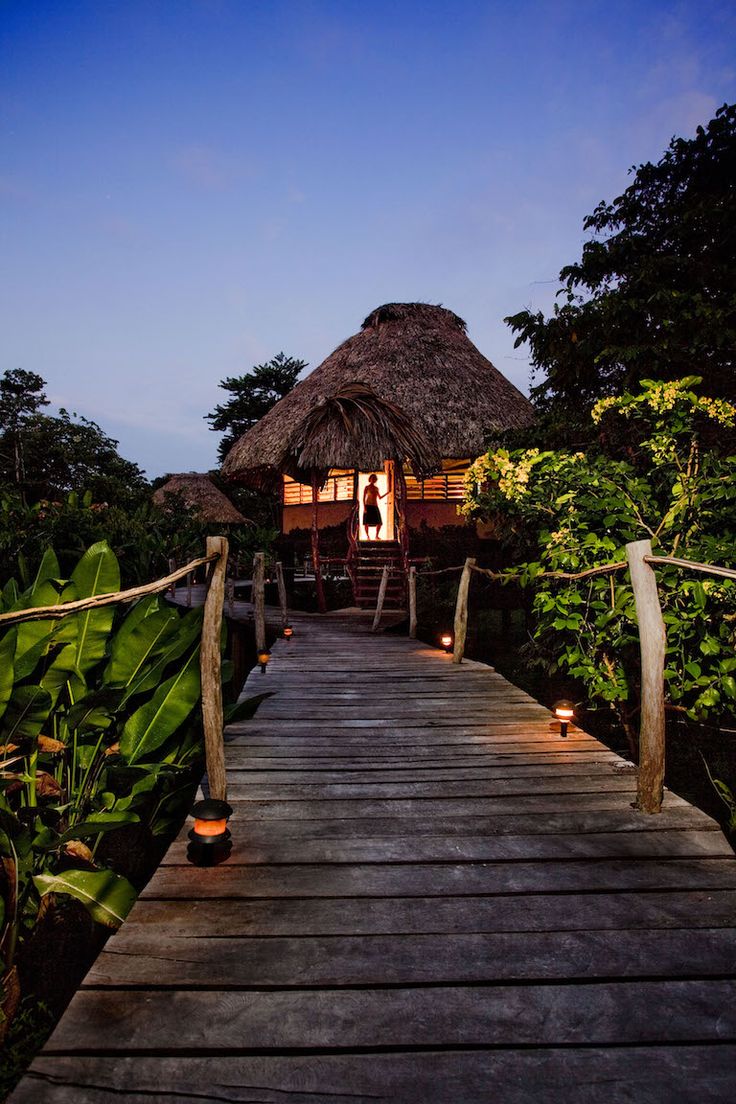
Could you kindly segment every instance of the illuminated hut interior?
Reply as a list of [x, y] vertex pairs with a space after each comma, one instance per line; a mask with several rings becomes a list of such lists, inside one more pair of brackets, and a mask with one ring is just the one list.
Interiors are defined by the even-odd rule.
[[177, 499], [194, 511], [201, 522], [219, 524], [250, 524], [223, 492], [218, 489], [206, 473], [187, 472], [170, 475], [167, 481], [154, 492], [152, 498], [154, 505], [163, 510], [175, 503]]
[[[378, 570], [385, 562], [392, 566], [393, 598], [403, 595], [403, 578], [411, 554], [411, 530], [458, 525], [457, 504], [462, 500], [464, 475], [470, 462], [483, 451], [489, 432], [527, 426], [533, 418], [530, 402], [470, 342], [463, 319], [443, 307], [417, 303], [394, 303], [377, 308], [365, 320], [360, 331], [345, 341], [233, 446], [222, 468], [225, 478], [281, 493], [283, 535], [311, 527], [313, 560], [319, 562], [319, 532], [344, 526], [344, 553], [358, 606], [374, 603]], [[381, 529], [363, 526], [365, 488], [373, 474], [380, 496]]]

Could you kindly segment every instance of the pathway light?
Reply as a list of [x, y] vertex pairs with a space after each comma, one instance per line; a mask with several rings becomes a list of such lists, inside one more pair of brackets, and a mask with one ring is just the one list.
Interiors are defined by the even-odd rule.
[[569, 722], [573, 720], [575, 715], [575, 707], [573, 702], [564, 699], [555, 703], [553, 708], [555, 715], [560, 722], [560, 734], [563, 739], [567, 737], [568, 726]]
[[228, 857], [232, 848], [230, 832], [227, 827], [227, 822], [233, 811], [230, 805], [224, 801], [208, 798], [195, 803], [191, 811], [195, 819], [194, 825], [188, 834], [190, 842], [187, 849], [188, 860], [196, 866], [210, 866], [218, 864]]
[[287, 624], [283, 628], [283, 635], [285, 639], [290, 640], [294, 634], [294, 630], [292, 626]]
[[453, 638], [452, 634], [448, 633], [444, 633], [440, 638], [440, 642], [446, 653], [451, 653], [453, 646]]
[[261, 671], [264, 675], [270, 658], [270, 651], [266, 648], [258, 650], [257, 659], [261, 667]]

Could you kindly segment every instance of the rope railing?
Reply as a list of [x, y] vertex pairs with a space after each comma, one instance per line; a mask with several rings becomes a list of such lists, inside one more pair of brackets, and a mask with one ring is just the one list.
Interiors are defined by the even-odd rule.
[[694, 561], [675, 557], [659, 556], [644, 556], [645, 562], [651, 565], [665, 565], [674, 566], [720, 577], [736, 579], [736, 569], [728, 568], [718, 565], [709, 565]]
[[[534, 580], [545, 578], [556, 578], [569, 581], [579, 580], [590, 577], [613, 573], [627, 567], [626, 560], [614, 563], [601, 565], [575, 573], [571, 573], [558, 571], [542, 572], [534, 576]], [[519, 581], [519, 576], [509, 572], [498, 572], [472, 565], [471, 570], [477, 574], [481, 574], [495, 581]], [[451, 570], [462, 570], [462, 568], [454, 568]]]
[[416, 572], [417, 577], [423, 577], [436, 576], [463, 571], [463, 566], [459, 565], [442, 569]]
[[214, 553], [194, 560], [156, 581], [122, 591], [109, 592], [58, 605], [32, 608], [0, 614], [0, 627], [17, 623], [34, 620], [61, 619], [69, 615], [87, 610], [100, 608], [119, 603], [128, 603], [150, 594], [159, 593], [168, 589], [178, 580], [193, 572], [196, 568], [219, 559], [219, 553]]

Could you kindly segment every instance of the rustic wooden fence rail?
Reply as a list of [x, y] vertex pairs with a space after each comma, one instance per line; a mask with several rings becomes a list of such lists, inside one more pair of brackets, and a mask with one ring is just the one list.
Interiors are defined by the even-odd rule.
[[[639, 743], [639, 764], [637, 788], [637, 807], [645, 813], [659, 813], [662, 806], [665, 763], [665, 708], [664, 679], [666, 634], [654, 566], [669, 566], [736, 580], [736, 569], [707, 564], [676, 557], [653, 555], [650, 540], [629, 542], [626, 547], [627, 559], [571, 573], [558, 571], [540, 573], [535, 579], [550, 578], [572, 581], [619, 572], [628, 568], [634, 596], [640, 640], [641, 664], [641, 701]], [[471, 575], [476, 573], [496, 581], [514, 581], [514, 573], [494, 571], [477, 566], [474, 559], [468, 557], [464, 565], [430, 571], [414, 572], [409, 578], [410, 635], [416, 636], [416, 578], [461, 572], [455, 610], [453, 663], [461, 663], [464, 655], [468, 620], [468, 603]]]
[[167, 591], [180, 579], [190, 578], [196, 569], [205, 565], [211, 565], [207, 577], [200, 650], [201, 697], [206, 766], [211, 796], [223, 800], [227, 799], [223, 731], [223, 713], [220, 645], [228, 553], [228, 540], [224, 537], [208, 537], [206, 545], [206, 554], [172, 571], [166, 576], [147, 584], [120, 591], [105, 593], [58, 605], [32, 608], [0, 614], [0, 627], [36, 620], [58, 620], [82, 611], [132, 602], [146, 596]]

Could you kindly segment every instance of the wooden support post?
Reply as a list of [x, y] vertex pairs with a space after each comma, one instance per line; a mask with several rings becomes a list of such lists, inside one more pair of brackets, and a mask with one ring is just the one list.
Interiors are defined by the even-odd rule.
[[187, 574], [187, 607], [191, 609], [192, 603], [192, 589], [193, 577], [191, 572]]
[[392, 464], [395, 505], [397, 520], [398, 537], [401, 549], [402, 565], [405, 575], [408, 575], [409, 535], [407, 520], [407, 493], [406, 482], [402, 462], [398, 460]]
[[235, 582], [233, 578], [228, 579], [227, 588], [228, 612], [230, 617], [232, 618], [234, 613], [234, 600]]
[[320, 613], [326, 613], [326, 604], [321, 569], [319, 545], [318, 510], [319, 486], [317, 473], [312, 473], [311, 485], [312, 489], [312, 514], [311, 537], [311, 548], [318, 609]]
[[[173, 573], [176, 569], [176, 561], [174, 557], [168, 557], [169, 574]], [[172, 597], [175, 597], [176, 591], [176, 582], [174, 581], [171, 585], [171, 593]]]
[[282, 562], [278, 561], [275, 567], [281, 615], [281, 622], [282, 630], [288, 623], [288, 610], [286, 589]]
[[262, 551], [254, 555], [252, 589], [252, 597], [254, 609], [255, 629], [255, 642], [257, 651], [263, 651], [266, 647], [265, 596], [265, 555]]
[[452, 663], [460, 664], [464, 656], [468, 617], [468, 598], [472, 567], [476, 562], [476, 558], [467, 558], [460, 579], [458, 588], [454, 624], [454, 646]]
[[207, 555], [218, 553], [219, 557], [212, 565], [209, 573], [205, 599], [200, 652], [200, 664], [203, 724], [207, 772], [210, 794], [214, 799], [227, 800], [224, 745], [221, 664], [221, 635], [228, 547], [228, 540], [223, 537], [208, 537], [206, 544]]
[[643, 557], [652, 555], [651, 541], [643, 540], [627, 544], [626, 551], [635, 601], [640, 640], [641, 660], [641, 700], [637, 797], [637, 807], [645, 813], [657, 813], [661, 811], [665, 762], [664, 670], [666, 643], [666, 632], [659, 600], [655, 572]]
[[409, 569], [408, 584], [409, 612], [409, 638], [416, 639], [417, 633], [416, 582], [417, 576], [416, 565], [411, 565]]
[[387, 564], [383, 568], [380, 582], [376, 609], [371, 630], [373, 632], [377, 631], [381, 619], [388, 581], [390, 568]]

